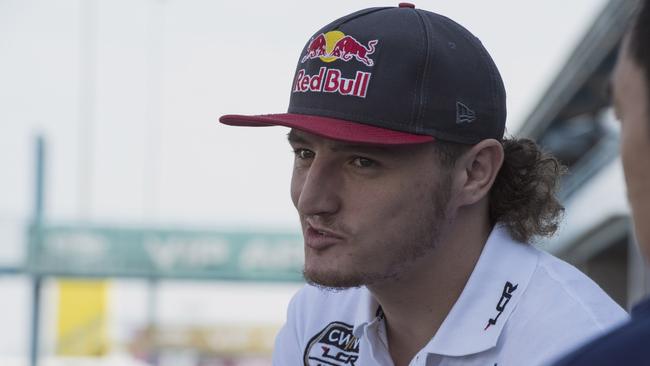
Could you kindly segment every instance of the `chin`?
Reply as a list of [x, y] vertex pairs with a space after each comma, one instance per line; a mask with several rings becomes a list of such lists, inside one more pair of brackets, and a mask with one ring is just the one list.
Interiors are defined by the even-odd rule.
[[334, 270], [328, 271], [320, 270], [316, 270], [305, 267], [303, 271], [303, 278], [311, 285], [322, 288], [333, 290], [342, 290], [352, 288], [357, 288], [363, 286], [375, 285], [384, 282], [398, 280], [398, 274], [393, 272], [372, 273], [358, 272], [344, 273]]
[[336, 290], [341, 290], [359, 287], [365, 285], [364, 280], [357, 275], [348, 274], [335, 271], [322, 271], [304, 268], [303, 276], [307, 283], [314, 286], [327, 289]]

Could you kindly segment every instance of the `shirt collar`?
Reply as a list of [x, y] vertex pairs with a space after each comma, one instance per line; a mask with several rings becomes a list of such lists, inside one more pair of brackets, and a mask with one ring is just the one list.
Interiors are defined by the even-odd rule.
[[[482, 352], [495, 346], [506, 322], [523, 294], [537, 265], [539, 252], [528, 244], [515, 242], [504, 227], [497, 225], [490, 234], [477, 263], [464, 289], [434, 337], [424, 348], [428, 353], [451, 356], [462, 356]], [[357, 337], [361, 337], [366, 327], [379, 320], [383, 315], [379, 305], [370, 292], [363, 286], [360, 290], [353, 333]]]
[[358, 301], [354, 324], [353, 335], [359, 339], [362, 335], [365, 327], [380, 319], [383, 315], [380, 306], [374, 297], [366, 287], [361, 287], [359, 294]]
[[507, 321], [520, 300], [537, 266], [539, 252], [528, 244], [520, 243], [513, 240], [504, 226], [497, 225], [490, 234], [477, 263], [464, 289], [432, 340], [425, 346], [425, 350], [430, 353], [452, 356], [461, 356], [482, 352], [495, 346]]

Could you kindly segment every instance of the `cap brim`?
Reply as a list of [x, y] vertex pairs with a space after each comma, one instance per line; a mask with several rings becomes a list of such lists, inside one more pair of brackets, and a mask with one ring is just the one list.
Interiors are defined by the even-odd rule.
[[328, 138], [348, 142], [369, 144], [392, 145], [415, 144], [429, 142], [434, 140], [433, 136], [413, 134], [372, 126], [356, 122], [319, 116], [286, 113], [282, 114], [257, 115], [253, 116], [241, 115], [225, 115], [218, 118], [221, 123], [234, 126], [244, 126], [261, 127], [278, 125], [297, 129]]

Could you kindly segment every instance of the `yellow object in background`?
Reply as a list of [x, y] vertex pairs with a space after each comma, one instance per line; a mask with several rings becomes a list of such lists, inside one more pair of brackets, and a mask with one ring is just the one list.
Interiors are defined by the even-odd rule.
[[59, 301], [58, 305], [56, 353], [61, 356], [101, 356], [106, 354], [109, 348], [107, 332], [107, 315], [108, 281], [84, 280], [60, 280], [58, 284], [59, 292]]

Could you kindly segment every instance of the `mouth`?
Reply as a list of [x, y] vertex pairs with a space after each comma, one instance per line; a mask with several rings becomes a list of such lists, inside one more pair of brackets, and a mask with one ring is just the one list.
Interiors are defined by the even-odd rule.
[[320, 227], [311, 225], [310, 223], [307, 223], [304, 232], [305, 245], [310, 248], [316, 250], [324, 250], [333, 246], [339, 244], [344, 240], [343, 236], [333, 231]]

